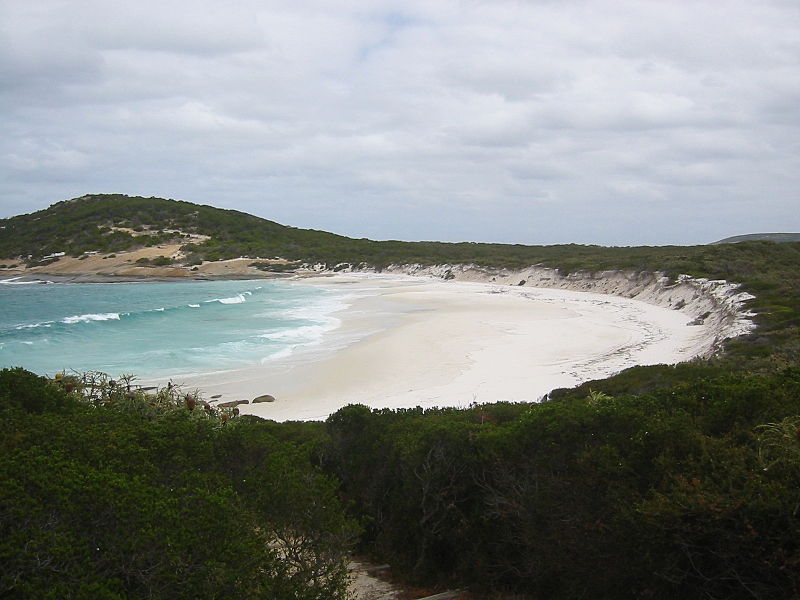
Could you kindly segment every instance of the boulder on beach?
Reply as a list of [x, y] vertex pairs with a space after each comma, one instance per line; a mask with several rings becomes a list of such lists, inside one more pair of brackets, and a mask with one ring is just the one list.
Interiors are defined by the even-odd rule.
[[230, 408], [236, 407], [238, 405], [242, 404], [246, 404], [249, 402], [246, 400], [235, 400], [233, 401], [229, 401], [216, 404], [217, 407]]
[[275, 397], [271, 395], [267, 394], [256, 397], [252, 401], [252, 403], [270, 402], [274, 402], [275, 401]]

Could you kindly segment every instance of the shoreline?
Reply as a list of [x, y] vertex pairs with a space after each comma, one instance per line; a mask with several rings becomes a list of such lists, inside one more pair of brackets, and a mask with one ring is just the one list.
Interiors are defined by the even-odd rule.
[[[724, 340], [752, 330], [751, 315], [742, 308], [749, 296], [732, 283], [683, 277], [673, 282], [657, 273], [575, 273], [565, 276], [553, 269], [534, 267], [519, 271], [480, 268], [473, 265], [391, 266], [380, 273], [364, 269], [310, 270], [299, 275], [230, 270], [184, 277], [74, 273], [7, 273], [20, 281], [48, 280], [60, 283], [99, 283], [273, 279], [354, 291], [351, 306], [335, 315], [343, 323], [318, 346], [302, 349], [291, 356], [240, 369], [172, 378], [173, 383], [219, 403], [240, 402], [239, 412], [275, 420], [318, 420], [353, 402], [376, 408], [398, 408], [458, 406], [497, 401], [536, 402], [555, 388], [572, 387], [593, 379], [602, 379], [634, 365], [671, 364], [713, 355]], [[166, 385], [168, 381], [141, 374], [144, 385]], [[255, 404], [250, 401], [267, 394], [276, 400]]]
[[24, 273], [18, 272], [7, 278], [0, 271], [0, 282], [16, 281], [33, 283], [38, 282], [42, 284], [55, 283], [73, 283], [77, 284], [96, 283], [100, 284], [127, 283], [178, 282], [211, 281], [223, 281], [289, 279], [295, 276], [279, 273], [243, 274], [197, 275], [182, 277], [176, 277], [160, 275], [120, 275], [100, 273], [76, 273], [72, 274], [39, 272], [35, 273]]
[[[603, 378], [633, 365], [682, 362], [700, 354], [712, 332], [709, 325], [689, 326], [689, 315], [628, 299], [584, 292], [511, 287], [493, 284], [445, 282], [419, 278], [366, 274], [352, 274], [294, 280], [307, 285], [347, 286], [357, 295], [350, 306], [336, 315], [343, 323], [334, 333], [342, 345], [306, 363], [303, 353], [244, 369], [173, 379], [173, 383], [189, 390], [198, 389], [205, 397], [218, 396], [217, 402], [248, 401], [238, 406], [241, 413], [277, 420], [321, 420], [347, 404], [360, 403], [374, 408], [465, 407], [476, 402], [536, 402], [557, 387], [572, 387], [588, 380]], [[254, 404], [250, 400], [267, 394], [276, 400]], [[154, 380], [149, 383], [166, 384], [165, 380]]]

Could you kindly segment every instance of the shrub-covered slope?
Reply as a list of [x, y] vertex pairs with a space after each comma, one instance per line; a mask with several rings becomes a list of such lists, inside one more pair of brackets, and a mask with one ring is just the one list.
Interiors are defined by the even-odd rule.
[[86, 196], [56, 203], [47, 209], [33, 213], [0, 220], [0, 257], [31, 256], [36, 259], [58, 251], [77, 256], [86, 251], [114, 252], [145, 245], [152, 245], [182, 238], [182, 234], [198, 234], [211, 237], [198, 250], [209, 260], [239, 256], [274, 256], [296, 252], [297, 248], [311, 248], [339, 237], [328, 233], [290, 228], [271, 221], [236, 211], [159, 198], [147, 198], [105, 194]]
[[753, 234], [747, 234], [729, 237], [712, 243], [716, 244], [737, 243], [748, 241], [762, 241], [785, 242], [795, 242], [800, 241], [800, 233], [757, 233]]
[[640, 395], [624, 391], [614, 396], [594, 391], [537, 405], [484, 405], [468, 409], [372, 411], [362, 406], [350, 406], [329, 417], [328, 467], [343, 481], [345, 496], [352, 499], [367, 529], [361, 543], [411, 579], [471, 587], [480, 599], [501, 591], [516, 599], [625, 599], [796, 598], [800, 593], [800, 520], [797, 515], [800, 504], [800, 371], [793, 369], [767, 376], [725, 374], [707, 367], [663, 367], [676, 384]]
[[746, 278], [758, 274], [766, 261], [771, 264], [776, 256], [789, 252], [782, 260], [789, 261], [797, 257], [799, 245], [791, 244], [776, 251], [771, 244], [760, 243], [714, 246], [605, 247], [570, 244], [545, 246], [510, 244], [377, 241], [350, 238], [320, 231], [289, 227], [245, 213], [180, 201], [106, 194], [85, 196], [57, 203], [45, 210], [0, 220], [0, 257], [30, 256], [36, 259], [58, 251], [75, 256], [87, 251], [117, 251], [143, 245], [152, 245], [182, 238], [177, 232], [207, 236], [209, 240], [188, 244], [187, 251], [208, 261], [242, 256], [286, 259], [325, 263], [331, 267], [339, 263], [366, 264], [379, 268], [391, 264], [410, 264], [472, 263], [487, 266], [518, 268], [538, 263], [568, 271], [616, 269], [657, 270], [672, 274], [684, 273], [717, 278]]
[[0, 370], [0, 417], [4, 425], [0, 440], [0, 597], [24, 599], [180, 599], [217, 598], [296, 600], [334, 600], [345, 598], [347, 551], [356, 531], [354, 523], [344, 515], [334, 480], [320, 472], [309, 460], [313, 435], [304, 433], [302, 440], [293, 440], [270, 424], [206, 410], [193, 398], [167, 390], [149, 395], [100, 376], [66, 377], [54, 383], [20, 369]]

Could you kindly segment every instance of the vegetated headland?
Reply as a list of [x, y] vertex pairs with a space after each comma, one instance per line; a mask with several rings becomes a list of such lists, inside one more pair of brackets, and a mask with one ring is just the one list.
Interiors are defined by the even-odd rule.
[[[5, 425], [0, 456], [0, 594], [9, 597], [202, 597], [343, 598], [347, 594], [345, 561], [350, 548], [391, 564], [396, 577], [431, 592], [448, 587], [468, 588], [474, 598], [788, 598], [800, 596], [800, 490], [800, 242], [749, 241], [719, 245], [614, 248], [572, 245], [548, 246], [356, 240], [323, 232], [291, 228], [238, 212], [161, 199], [105, 195], [60, 202], [41, 212], [0, 220], [0, 269], [9, 277], [57, 274], [77, 280], [99, 276], [204, 277], [351, 270], [421, 273], [450, 280], [482, 278], [512, 285], [541, 285], [627, 295], [721, 321], [736, 337], [720, 336], [702, 359], [671, 366], [634, 367], [610, 378], [552, 392], [543, 404], [488, 403], [461, 409], [374, 410], [353, 404], [320, 423], [278, 423], [234, 416], [174, 390], [143, 390], [94, 374], [49, 381], [18, 369], [0, 371], [0, 407]], [[740, 330], [742, 311], [749, 311], [756, 328]]]

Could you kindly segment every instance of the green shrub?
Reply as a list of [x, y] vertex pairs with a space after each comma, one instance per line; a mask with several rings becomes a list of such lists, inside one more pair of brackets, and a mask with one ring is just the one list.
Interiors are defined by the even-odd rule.
[[30, 413], [40, 413], [59, 409], [69, 403], [69, 393], [62, 387], [50, 382], [46, 379], [21, 368], [7, 368], [0, 370], [0, 404], [3, 408], [16, 407]]

